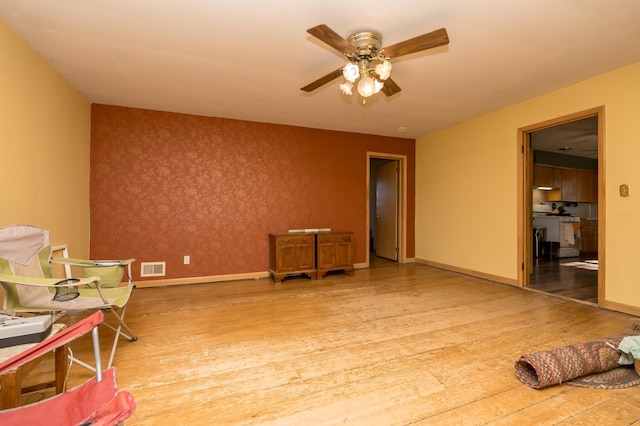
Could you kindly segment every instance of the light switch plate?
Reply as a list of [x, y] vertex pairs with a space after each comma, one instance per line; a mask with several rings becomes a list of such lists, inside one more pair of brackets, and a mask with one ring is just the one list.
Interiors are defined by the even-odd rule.
[[628, 184], [621, 184], [619, 188], [621, 198], [622, 197], [627, 197], [630, 195], [629, 186]]

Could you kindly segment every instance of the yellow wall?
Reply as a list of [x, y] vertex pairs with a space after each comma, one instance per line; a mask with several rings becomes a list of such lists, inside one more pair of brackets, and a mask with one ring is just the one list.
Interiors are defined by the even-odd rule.
[[0, 20], [0, 128], [0, 180], [2, 187], [2, 207], [0, 211], [0, 226], [22, 223], [36, 225], [51, 230], [52, 244], [67, 243], [72, 255], [82, 257], [89, 256], [89, 165], [90, 141], [90, 103], [4, 22]]
[[[637, 130], [640, 117], [640, 62], [452, 127], [418, 139], [416, 149], [416, 258], [431, 263], [438, 264], [516, 284], [520, 262], [518, 255], [518, 165], [521, 160], [517, 132], [520, 128], [600, 106], [605, 106], [605, 150], [599, 157], [605, 161], [606, 223], [606, 293], [601, 305], [635, 312], [640, 306], [640, 274], [637, 268], [640, 237], [640, 222], [636, 218], [640, 208], [640, 172], [638, 166], [640, 147]], [[631, 185], [631, 197], [623, 198], [618, 195], [618, 186], [623, 183]]]

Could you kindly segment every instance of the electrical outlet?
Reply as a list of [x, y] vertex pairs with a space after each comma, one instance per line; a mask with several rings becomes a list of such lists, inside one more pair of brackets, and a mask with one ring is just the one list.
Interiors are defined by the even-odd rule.
[[190, 264], [190, 256], [184, 256], [184, 264], [186, 265]]

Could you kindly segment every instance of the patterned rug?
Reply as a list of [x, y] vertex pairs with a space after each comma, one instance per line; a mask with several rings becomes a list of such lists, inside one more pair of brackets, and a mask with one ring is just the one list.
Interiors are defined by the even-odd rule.
[[620, 356], [617, 348], [621, 340], [629, 334], [621, 334], [593, 341], [571, 345], [551, 350], [523, 355], [515, 364], [515, 373], [522, 383], [534, 389], [539, 389], [549, 386], [563, 383], [575, 386], [595, 388], [621, 388], [633, 386], [640, 384], [640, 378], [633, 367], [619, 366], [618, 361]]

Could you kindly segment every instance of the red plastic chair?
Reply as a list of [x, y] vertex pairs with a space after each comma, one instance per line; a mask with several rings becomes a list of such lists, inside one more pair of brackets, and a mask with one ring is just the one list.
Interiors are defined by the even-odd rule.
[[115, 425], [121, 423], [135, 411], [135, 401], [128, 391], [118, 391], [114, 367], [102, 372], [98, 339], [98, 325], [102, 323], [104, 315], [99, 311], [8, 360], [0, 364], [0, 374], [5, 374], [91, 331], [93, 336], [94, 352], [96, 359], [96, 377], [77, 387], [43, 401], [15, 408], [0, 411], [0, 425], [37, 424], [58, 425], [62, 426], [90, 424], [95, 425]]

